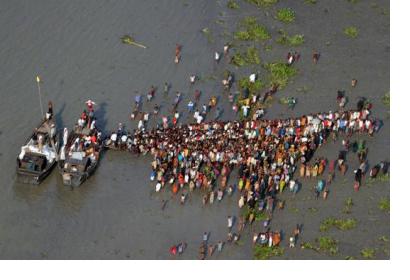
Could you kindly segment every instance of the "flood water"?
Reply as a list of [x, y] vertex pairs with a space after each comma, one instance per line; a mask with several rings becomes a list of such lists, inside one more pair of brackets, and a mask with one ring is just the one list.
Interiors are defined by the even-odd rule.
[[[85, 106], [84, 102], [90, 98], [96, 102], [96, 115], [99, 126], [107, 133], [122, 122], [131, 130], [136, 126], [129, 119], [135, 90], [144, 95], [152, 84], [160, 88], [152, 103], [143, 105], [144, 110], [152, 110], [155, 103], [162, 105], [161, 114], [168, 114], [176, 91], [182, 92], [182, 122], [189, 122], [186, 105], [197, 87], [203, 92], [200, 103], [206, 103], [211, 95], [220, 95], [220, 106], [225, 110], [222, 119], [235, 119], [226, 97], [222, 96], [221, 76], [225, 69], [231, 69], [237, 76], [248, 75], [252, 69], [235, 69], [224, 57], [218, 65], [213, 60], [214, 51], [220, 51], [241, 18], [250, 15], [256, 16], [269, 27], [273, 35], [282, 26], [273, 20], [273, 12], [260, 10], [241, 0], [239, 10], [229, 10], [225, 1], [188, 1], [168, 0], [140, 1], [51, 1], [2, 1], [0, 8], [0, 184], [0, 259], [170, 259], [168, 247], [183, 241], [188, 242], [188, 248], [180, 258], [196, 259], [203, 232], [210, 232], [210, 244], [227, 238], [227, 215], [238, 215], [238, 193], [212, 205], [202, 206], [200, 193], [193, 193], [183, 207], [169, 192], [155, 193], [153, 184], [149, 181], [151, 157], [137, 157], [127, 153], [110, 151], [105, 153], [95, 174], [77, 190], [64, 186], [56, 168], [39, 187], [15, 182], [15, 160], [23, 144], [41, 117], [35, 76], [40, 74], [43, 106], [52, 101], [59, 128], [72, 127]], [[340, 1], [328, 1], [309, 6], [291, 1], [280, 1], [276, 7], [290, 7], [296, 11], [297, 21], [286, 29], [293, 33], [304, 33], [307, 42], [297, 49], [302, 53], [298, 77], [279, 95], [298, 97], [298, 104], [293, 112], [276, 103], [267, 110], [266, 118], [278, 118], [336, 109], [335, 97], [337, 89], [346, 89], [351, 101], [347, 107], [354, 107], [357, 96], [368, 96], [374, 104], [373, 114], [385, 122], [381, 132], [368, 141], [370, 165], [389, 159], [390, 125], [381, 97], [389, 91], [389, 17], [382, 15], [363, 0], [354, 6]], [[344, 186], [342, 177], [327, 201], [312, 201], [309, 189], [313, 182], [305, 182], [301, 192], [293, 201], [289, 194], [289, 210], [274, 215], [272, 227], [289, 233], [297, 223], [304, 223], [305, 232], [301, 237], [308, 241], [317, 237], [319, 222], [330, 214], [338, 215], [345, 199], [351, 195], [358, 201], [353, 215], [361, 221], [353, 233], [333, 233], [341, 240], [340, 249], [343, 255], [358, 255], [357, 243], [362, 247], [374, 245], [380, 235], [389, 235], [389, 215], [377, 210], [379, 197], [389, 196], [389, 183], [377, 184], [358, 193], [353, 193], [351, 173]], [[241, 237], [242, 245], [227, 245], [222, 252], [211, 257], [218, 259], [252, 259], [251, 232], [259, 230], [260, 224], [245, 230]], [[278, 45], [272, 40], [273, 50], [262, 55], [266, 60], [283, 60], [290, 48]], [[285, 252], [284, 258], [330, 258], [298, 249]], [[351, 24], [360, 26], [360, 37], [350, 42], [343, 34], [343, 27]], [[149, 48], [144, 49], [122, 44], [120, 38], [127, 33]], [[339, 143], [323, 147], [318, 156], [337, 157]], [[176, 43], [183, 45], [181, 62], [178, 66], [173, 62]], [[311, 63], [311, 54], [314, 49], [321, 51], [321, 58], [317, 66]], [[161, 96], [164, 82], [172, 84], [169, 96]], [[195, 86], [188, 85], [191, 73], [201, 77]], [[349, 87], [353, 77], [360, 81], [354, 90]], [[347, 161], [356, 169], [357, 159], [352, 155]], [[310, 215], [307, 208], [318, 207], [318, 214]], [[373, 1], [381, 7], [388, 7], [388, 1]], [[205, 27], [211, 31], [208, 35], [201, 32]], [[380, 253], [377, 258], [389, 258]], [[306, 86], [307, 92], [299, 91]]]

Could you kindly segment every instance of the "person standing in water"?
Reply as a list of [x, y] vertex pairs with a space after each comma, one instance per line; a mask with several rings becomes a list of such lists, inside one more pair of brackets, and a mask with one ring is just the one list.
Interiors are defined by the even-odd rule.
[[233, 225], [233, 217], [232, 216], [228, 216], [228, 229], [231, 230]]
[[176, 43], [175, 56], [174, 62], [177, 64], [179, 63], [181, 55], [180, 54], [182, 47], [181, 45], [177, 44]]
[[53, 106], [51, 101], [49, 101], [48, 104], [48, 110], [46, 114], [46, 118], [47, 120], [51, 120], [53, 117]]
[[167, 95], [169, 93], [169, 89], [170, 87], [168, 83], [166, 82], [165, 81], [164, 88], [164, 95]]

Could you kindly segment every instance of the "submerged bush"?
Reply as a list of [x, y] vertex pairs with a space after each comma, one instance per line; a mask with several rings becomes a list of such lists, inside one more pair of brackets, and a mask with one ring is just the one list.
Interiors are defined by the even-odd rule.
[[249, 90], [250, 94], [253, 94], [259, 91], [265, 87], [264, 83], [259, 79], [256, 80], [255, 83], [252, 83], [248, 80], [250, 79], [246, 77], [241, 79], [238, 82], [240, 88], [243, 89], [247, 88]]
[[286, 23], [290, 23], [294, 21], [295, 17], [295, 13], [292, 9], [288, 8], [283, 8], [277, 10], [275, 18], [280, 21]]
[[260, 64], [260, 59], [258, 50], [254, 47], [249, 47], [246, 51], [245, 53], [237, 53], [234, 55], [233, 56], [231, 61], [234, 65], [238, 66], [242, 66], [250, 64]]
[[259, 260], [266, 260], [271, 258], [275, 256], [282, 256], [284, 252], [284, 248], [280, 247], [275, 247], [277, 246], [272, 247], [264, 246], [257, 244], [259, 245], [255, 245], [253, 249], [254, 259]]
[[231, 63], [239, 67], [244, 66], [247, 64], [244, 56], [240, 53], [236, 53], [232, 56]]
[[263, 221], [268, 219], [269, 217], [269, 215], [264, 211], [260, 211], [253, 209], [249, 208], [249, 206], [245, 206], [241, 212], [242, 217], [246, 218], [249, 217], [250, 214], [253, 214], [255, 218], [255, 221]]
[[390, 211], [390, 202], [388, 198], [382, 198], [379, 202], [379, 209], [383, 211], [387, 211], [386, 212]]
[[369, 248], [365, 248], [361, 250], [361, 253], [360, 251], [362, 257], [368, 259], [373, 259], [375, 257], [375, 253], [376, 253], [375, 249]]
[[279, 1], [277, 0], [245, 0], [249, 3], [251, 3], [259, 7], [266, 7], [277, 3]]
[[385, 106], [390, 107], [390, 95], [391, 94], [387, 93], [382, 97], [382, 102]]
[[208, 41], [208, 42], [212, 42], [214, 41], [212, 35], [211, 30], [207, 27], [203, 28], [201, 31], [206, 37]]
[[357, 221], [358, 220], [350, 218], [348, 219], [339, 219], [331, 218], [327, 218], [321, 223], [320, 227], [320, 231], [326, 231], [330, 229], [333, 226], [340, 230], [344, 230], [343, 231], [352, 229], [356, 227]]
[[237, 9], [239, 8], [239, 4], [233, 0], [229, 0], [227, 4], [227, 7], [231, 9]]
[[297, 74], [297, 70], [294, 68], [284, 63], [266, 63], [264, 66], [267, 71], [268, 69], [269, 75], [269, 79], [272, 85], [274, 84], [278, 84], [280, 89], [284, 88], [288, 83], [291, 78]]
[[353, 26], [349, 26], [351, 27], [346, 27], [344, 30], [344, 34], [347, 36], [351, 38], [355, 38], [357, 37], [359, 32], [357, 28]]
[[240, 24], [240, 30], [239, 30], [234, 33], [234, 38], [238, 40], [251, 41], [251, 40], [258, 41], [267, 40], [271, 38], [271, 36], [268, 31], [266, 27], [256, 22], [256, 18], [254, 17], [246, 17]]
[[249, 64], [260, 64], [260, 59], [258, 50], [254, 47], [251, 47], [247, 49], [246, 54], [246, 59]]
[[322, 236], [317, 239], [317, 241], [319, 244], [319, 250], [330, 254], [332, 255], [336, 255], [338, 252], [338, 241], [330, 237], [326, 236]]
[[347, 198], [345, 202], [345, 206], [343, 210], [343, 213], [348, 214], [352, 213], [351, 212], [351, 209], [353, 205], [353, 201], [351, 197], [350, 197], [348, 198]]
[[335, 255], [339, 253], [338, 245], [338, 241], [328, 236], [322, 236], [320, 237], [315, 239], [315, 244], [313, 244], [309, 242], [304, 242], [301, 244], [301, 248], [304, 249], [309, 249], [313, 250], [317, 252], [321, 252], [326, 253], [331, 255]]
[[276, 42], [279, 44], [290, 46], [298, 46], [303, 44], [304, 42], [304, 35], [298, 34], [291, 36], [289, 36], [282, 30], [279, 31], [280, 36], [276, 39]]

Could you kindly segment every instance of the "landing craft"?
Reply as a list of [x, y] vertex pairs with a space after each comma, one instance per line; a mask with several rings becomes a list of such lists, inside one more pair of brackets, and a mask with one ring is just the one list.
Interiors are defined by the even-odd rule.
[[97, 168], [100, 158], [100, 154], [103, 149], [101, 132], [95, 127], [89, 127], [80, 125], [76, 125], [69, 135], [64, 143], [66, 143], [62, 148], [58, 165], [60, 173], [62, 177], [64, 185], [75, 187], [79, 186], [93, 174]]
[[21, 148], [21, 151], [17, 158], [17, 165], [16, 169], [17, 175], [17, 179], [19, 182], [33, 184], [40, 184], [50, 173], [57, 162], [59, 150], [59, 135], [57, 132], [57, 128], [54, 119], [46, 119], [39, 125]]

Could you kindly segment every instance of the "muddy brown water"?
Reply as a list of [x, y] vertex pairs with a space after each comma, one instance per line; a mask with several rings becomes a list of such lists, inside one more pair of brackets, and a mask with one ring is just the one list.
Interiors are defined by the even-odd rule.
[[[238, 215], [238, 193], [203, 208], [199, 193], [193, 193], [183, 207], [169, 192], [155, 193], [150, 179], [150, 156], [137, 158], [127, 153], [107, 152], [95, 174], [77, 190], [64, 187], [56, 169], [39, 187], [15, 183], [15, 159], [23, 142], [40, 118], [35, 78], [37, 74], [43, 78], [42, 91], [44, 107], [48, 99], [54, 102], [57, 121], [60, 127], [71, 127], [89, 98], [97, 102], [97, 117], [102, 128], [108, 132], [123, 121], [130, 129], [136, 126], [128, 120], [135, 89], [144, 94], [152, 84], [161, 89], [151, 104], [144, 103], [144, 109], [151, 109], [156, 102], [166, 114], [177, 90], [183, 93], [181, 110], [183, 121], [188, 121], [186, 105], [195, 88], [203, 90], [200, 106], [213, 94], [220, 95], [220, 106], [224, 109], [223, 120], [235, 119], [227, 100], [223, 96], [220, 81], [223, 70], [230, 69], [239, 77], [250, 74], [252, 67], [237, 69], [223, 59], [218, 65], [213, 60], [214, 50], [221, 51], [224, 43], [230, 40], [225, 34], [234, 31], [239, 20], [248, 15], [254, 15], [267, 26], [275, 38], [277, 30], [283, 27], [289, 34], [304, 33], [306, 41], [301, 47], [290, 48], [271, 42], [272, 51], [261, 51], [263, 59], [272, 61], [283, 60], [289, 49], [301, 52], [301, 60], [296, 66], [300, 72], [288, 87], [278, 93], [278, 97], [295, 96], [299, 100], [294, 111], [289, 111], [276, 102], [267, 110], [266, 118], [278, 118], [336, 109], [335, 97], [337, 89], [345, 89], [350, 101], [347, 106], [354, 107], [357, 96], [366, 96], [374, 102], [373, 114], [384, 121], [384, 127], [374, 138], [355, 136], [354, 139], [367, 139], [370, 165], [389, 159], [390, 125], [386, 108], [380, 99], [389, 89], [389, 15], [383, 15], [383, 8], [388, 10], [388, 1], [359, 1], [356, 5], [345, 1], [320, 1], [312, 6], [299, 1], [281, 1], [273, 8], [262, 10], [242, 1], [238, 10], [226, 9], [226, 1], [37, 1], [5, 1], [0, 8], [0, 83], [1, 87], [0, 118], [0, 258], [9, 259], [170, 259], [168, 250], [171, 245], [184, 241], [189, 245], [180, 258], [196, 259], [203, 232], [210, 232], [210, 245], [227, 238], [227, 215]], [[390, 225], [389, 214], [379, 210], [377, 205], [381, 197], [389, 197], [389, 183], [375, 183], [354, 194], [352, 170], [358, 167], [356, 156], [348, 154], [349, 169], [346, 177], [338, 177], [331, 187], [328, 201], [314, 200], [310, 189], [316, 181], [302, 180], [302, 189], [294, 199], [287, 192], [281, 196], [287, 203], [284, 211], [275, 213], [270, 227], [289, 234], [297, 223], [304, 225], [300, 241], [312, 241], [320, 235], [329, 235], [339, 240], [340, 255], [332, 257], [309, 250], [285, 249], [284, 259], [323, 259], [350, 256], [360, 257], [360, 250], [365, 247], [378, 248], [376, 258], [390, 258], [383, 250], [387, 246], [377, 239], [383, 235], [389, 237]], [[227, 245], [221, 253], [214, 254], [211, 259], [252, 259], [251, 233], [262, 228], [257, 222], [241, 235], [241, 245]], [[334, 229], [327, 233], [319, 233], [320, 222], [328, 216], [357, 218], [358, 225], [354, 230], [343, 232]], [[285, 26], [272, 18], [277, 7], [291, 7], [296, 13], [296, 22]], [[337, 144], [329, 143], [315, 154], [334, 159], [341, 145], [341, 139]], [[142, 49], [122, 44], [119, 37], [129, 34], [149, 48]], [[359, 27], [359, 37], [353, 40], [343, 35], [343, 28], [351, 25]], [[178, 66], [173, 63], [175, 43], [182, 43], [182, 60]], [[344, 200], [352, 196], [354, 203], [351, 215], [341, 213]], [[165, 81], [172, 85], [169, 97], [160, 95]], [[319, 64], [313, 65], [311, 55], [315, 48], [321, 53]], [[201, 80], [194, 86], [189, 85], [189, 74], [198, 74]], [[200, 31], [208, 26], [212, 36], [206, 36]], [[349, 84], [353, 77], [359, 81], [353, 90]], [[238, 43], [230, 53], [242, 48]]]

